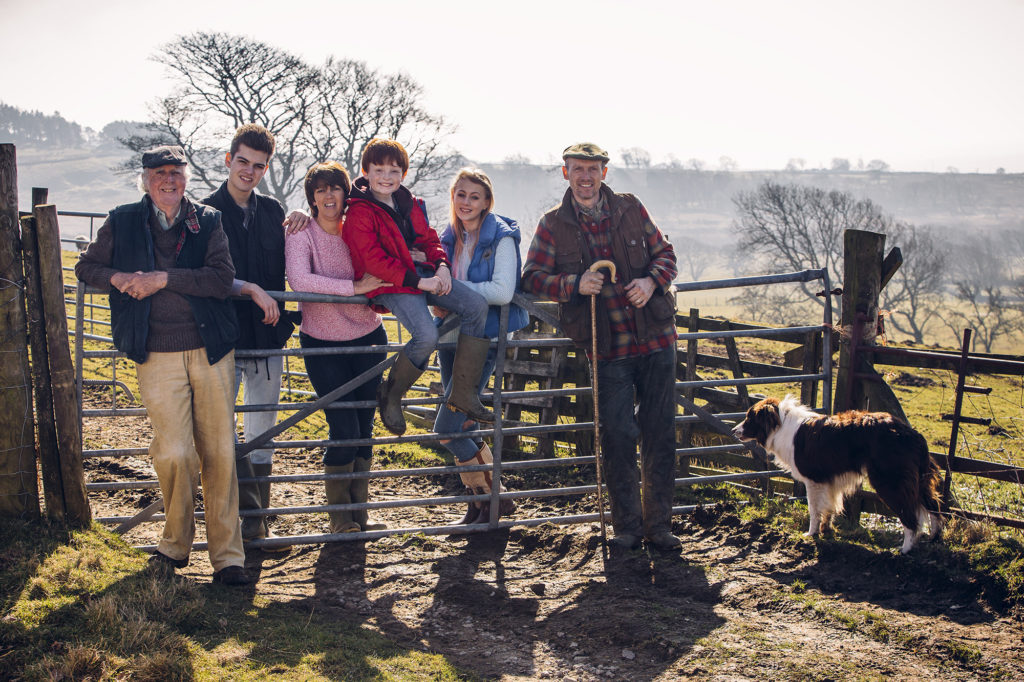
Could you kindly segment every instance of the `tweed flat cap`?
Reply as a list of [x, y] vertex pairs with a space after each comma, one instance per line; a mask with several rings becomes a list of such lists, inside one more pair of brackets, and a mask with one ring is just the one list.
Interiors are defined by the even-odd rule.
[[155, 168], [166, 165], [174, 165], [183, 166], [188, 164], [182, 146], [177, 146], [165, 145], [152, 148], [142, 153], [142, 168]]
[[571, 158], [590, 160], [598, 160], [608, 162], [609, 158], [608, 152], [604, 150], [594, 143], [586, 142], [582, 142], [567, 147], [563, 152], [562, 156], [563, 160]]

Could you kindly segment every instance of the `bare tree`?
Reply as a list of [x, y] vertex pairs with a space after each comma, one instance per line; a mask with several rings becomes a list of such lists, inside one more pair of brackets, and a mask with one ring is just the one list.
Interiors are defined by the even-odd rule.
[[939, 248], [931, 229], [897, 221], [889, 228], [888, 241], [895, 246], [899, 246], [903, 254], [903, 263], [881, 292], [881, 306], [890, 311], [889, 323], [897, 331], [910, 337], [917, 343], [924, 343], [927, 327], [943, 317], [943, 287], [946, 280], [947, 266], [947, 256], [945, 251]]
[[620, 155], [624, 166], [628, 168], [649, 168], [651, 165], [651, 157], [648, 151], [639, 147], [630, 147], [632, 148], [620, 149]]
[[719, 169], [726, 172], [735, 172], [738, 168], [738, 164], [736, 160], [729, 156], [722, 156], [719, 160]]
[[[221, 33], [198, 32], [180, 37], [159, 49], [154, 60], [168, 67], [176, 88], [175, 93], [152, 106], [151, 135], [130, 138], [122, 141], [137, 152], [154, 143], [169, 142], [183, 145], [199, 182], [212, 190], [224, 178], [223, 153], [231, 132], [242, 123], [258, 122], [274, 133], [277, 142], [274, 159], [264, 180], [268, 192], [283, 202], [300, 191], [307, 166], [316, 161], [337, 160], [352, 172], [358, 171], [358, 159], [364, 145], [375, 135], [399, 139], [409, 151], [412, 165], [406, 184], [410, 186], [438, 176], [449, 169], [454, 155], [442, 147], [453, 129], [443, 118], [429, 114], [421, 107], [422, 88], [406, 74], [382, 74], [358, 61], [329, 58], [322, 67], [314, 67], [286, 51], [247, 37]], [[137, 159], [126, 164], [137, 169]]]
[[974, 330], [972, 346], [989, 353], [1000, 339], [1014, 336], [1024, 330], [1024, 315], [1019, 304], [1011, 298], [1013, 283], [1009, 276], [1008, 261], [1001, 240], [997, 241], [990, 236], [974, 236], [969, 240], [959, 244], [953, 249], [951, 262], [953, 293], [958, 305], [942, 318], [958, 343], [963, 329], [968, 326]]
[[831, 166], [831, 171], [838, 172], [850, 172], [851, 166], [849, 159], [836, 157], [832, 159]]
[[[810, 269], [827, 268], [834, 285], [842, 282], [843, 232], [848, 229], [858, 229], [885, 233], [892, 223], [870, 200], [855, 198], [852, 194], [806, 186], [766, 181], [753, 192], [740, 192], [733, 200], [739, 216], [733, 228], [738, 237], [737, 250], [755, 259], [765, 271], [777, 273]], [[771, 295], [762, 297], [764, 305], [777, 308], [780, 314], [789, 317], [805, 316], [810, 302], [822, 307], [823, 300], [815, 295], [820, 286], [800, 283], [797, 290], [772, 291]]]
[[869, 161], [865, 169], [872, 172], [888, 172], [890, 169], [890, 165], [882, 159], [874, 159]]
[[305, 130], [307, 146], [312, 149], [314, 158], [338, 160], [354, 177], [359, 171], [359, 161], [363, 147], [373, 137], [385, 137], [400, 140], [408, 151], [412, 165], [405, 183], [410, 188], [421, 182], [437, 179], [451, 168], [457, 155], [441, 148], [445, 140], [455, 129], [441, 117], [431, 115], [421, 107], [422, 87], [405, 74], [386, 75], [370, 68], [363, 62], [329, 58], [323, 68], [313, 97], [317, 104], [314, 115], [314, 123]]
[[506, 156], [502, 161], [503, 164], [517, 166], [527, 166], [532, 164], [531, 158], [521, 153], [514, 153]]
[[806, 160], [802, 158], [794, 157], [788, 160], [786, 165], [785, 170], [789, 172], [794, 172], [798, 171], [803, 170], [806, 165]]
[[679, 273], [681, 277], [689, 277], [690, 281], [698, 281], [706, 270], [715, 262], [717, 254], [716, 249], [705, 243], [694, 239], [690, 239], [685, 242], [685, 246], [677, 247], [675, 250], [679, 267]]

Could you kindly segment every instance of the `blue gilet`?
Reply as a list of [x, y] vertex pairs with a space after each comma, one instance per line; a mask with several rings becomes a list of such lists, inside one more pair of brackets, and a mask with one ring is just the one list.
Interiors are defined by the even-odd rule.
[[[520, 249], [521, 235], [516, 220], [489, 212], [480, 226], [478, 238], [467, 273], [468, 281], [476, 283], [491, 281], [494, 273], [496, 249], [502, 238], [510, 237], [514, 240], [516, 259], [516, 291], [519, 291], [519, 283], [522, 267]], [[508, 331], [512, 332], [527, 326], [529, 319], [527, 312], [516, 304], [510, 304], [509, 312]], [[484, 332], [492, 339], [498, 336], [500, 316], [500, 306], [491, 305], [489, 309]], [[449, 224], [440, 237], [440, 241], [450, 261], [454, 263], [455, 235], [453, 226]]]

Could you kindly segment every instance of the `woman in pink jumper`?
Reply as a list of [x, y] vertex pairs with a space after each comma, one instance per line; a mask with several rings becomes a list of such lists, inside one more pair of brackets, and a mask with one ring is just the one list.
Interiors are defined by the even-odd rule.
[[[369, 274], [355, 281], [350, 252], [340, 234], [345, 203], [351, 188], [350, 179], [345, 169], [336, 161], [314, 164], [305, 175], [304, 187], [313, 220], [308, 229], [286, 236], [286, 268], [288, 281], [293, 291], [351, 296], [363, 294], [388, 284]], [[379, 345], [382, 351], [369, 353], [305, 355], [304, 359], [309, 379], [318, 395], [325, 395], [386, 358], [387, 337], [380, 316], [365, 304], [315, 303], [300, 303], [302, 314], [299, 342], [304, 349], [340, 348]], [[374, 407], [353, 409], [324, 409], [331, 440], [367, 439], [372, 436]], [[372, 450], [370, 444], [356, 447], [326, 447], [324, 456], [325, 474], [370, 471]], [[325, 480], [328, 504], [366, 503], [368, 496], [368, 479]], [[331, 533], [340, 533], [384, 529], [385, 525], [370, 522], [366, 510], [329, 512]], [[337, 400], [342, 401], [374, 401], [380, 379], [379, 375]]]

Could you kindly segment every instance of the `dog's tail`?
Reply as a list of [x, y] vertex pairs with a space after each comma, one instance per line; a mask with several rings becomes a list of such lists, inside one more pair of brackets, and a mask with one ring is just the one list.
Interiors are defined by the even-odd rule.
[[928, 452], [926, 447], [919, 482], [919, 498], [922, 504], [929, 513], [936, 514], [941, 514], [943, 510], [943, 505], [941, 497], [942, 477], [942, 470]]

